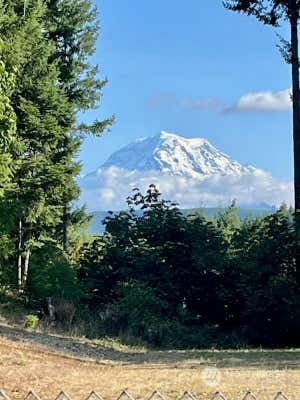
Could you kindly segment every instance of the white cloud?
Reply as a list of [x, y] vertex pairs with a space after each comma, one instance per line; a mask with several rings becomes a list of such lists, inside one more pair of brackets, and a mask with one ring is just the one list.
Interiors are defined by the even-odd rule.
[[239, 206], [250, 206], [263, 203], [278, 206], [284, 201], [288, 204], [292, 204], [293, 187], [292, 182], [288, 182], [276, 180], [268, 173], [262, 170], [255, 170], [249, 174], [239, 175], [216, 175], [207, 177], [202, 180], [162, 174], [156, 171], [140, 172], [133, 172], [114, 167], [107, 169], [100, 169], [97, 174], [90, 174], [81, 180], [82, 194], [81, 201], [86, 204], [90, 210], [117, 210], [124, 209], [126, 197], [131, 194], [133, 187], [139, 187], [144, 192], [151, 183], [156, 184], [165, 199], [178, 202], [182, 208], [227, 206], [233, 199], [237, 199]]
[[292, 106], [291, 97], [291, 90], [289, 89], [275, 92], [270, 91], [252, 92], [241, 96], [235, 104], [224, 111], [243, 112], [259, 111], [266, 112], [283, 112], [290, 111]]

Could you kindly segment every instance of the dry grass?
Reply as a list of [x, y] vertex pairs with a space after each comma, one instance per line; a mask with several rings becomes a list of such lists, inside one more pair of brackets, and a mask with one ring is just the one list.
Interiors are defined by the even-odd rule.
[[[154, 389], [158, 389], [170, 398], [176, 398], [185, 390], [189, 390], [204, 400], [209, 399], [216, 390], [220, 390], [230, 399], [241, 399], [242, 395], [246, 390], [251, 389], [263, 400], [270, 399], [275, 392], [282, 390], [292, 399], [300, 399], [300, 362], [299, 351], [247, 352], [136, 352], [129, 353], [128, 349], [118, 350], [118, 354], [122, 353], [128, 355], [127, 364], [122, 357], [122, 363], [118, 363], [115, 358], [106, 362], [86, 361], [74, 358], [69, 355], [58, 354], [44, 347], [0, 337], [0, 385], [11, 398], [18, 399], [23, 398], [28, 389], [34, 389], [44, 400], [53, 399], [62, 388], [75, 400], [84, 399], [93, 388], [106, 399], [115, 399], [120, 392], [126, 388], [136, 398], [146, 398]], [[203, 379], [202, 373], [205, 368], [215, 365], [220, 369], [221, 381], [219, 387], [210, 387]]]

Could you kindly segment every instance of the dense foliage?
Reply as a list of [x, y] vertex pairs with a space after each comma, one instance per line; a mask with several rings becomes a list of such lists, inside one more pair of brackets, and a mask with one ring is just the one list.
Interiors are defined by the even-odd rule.
[[238, 218], [235, 203], [226, 212], [209, 221], [200, 215], [184, 216], [174, 204], [160, 199], [160, 195], [155, 187], [151, 186], [145, 196], [137, 191], [128, 200], [129, 210], [115, 214], [105, 220], [106, 233], [86, 246], [79, 263], [77, 278], [82, 291], [87, 295], [82, 299], [89, 312], [94, 313], [103, 332], [131, 338], [139, 338], [154, 345], [197, 346], [237, 346], [245, 344], [272, 346], [299, 345], [300, 319], [300, 296], [297, 288], [294, 247], [294, 224], [292, 212], [283, 206], [275, 213], [260, 219], [247, 219], [242, 221]]

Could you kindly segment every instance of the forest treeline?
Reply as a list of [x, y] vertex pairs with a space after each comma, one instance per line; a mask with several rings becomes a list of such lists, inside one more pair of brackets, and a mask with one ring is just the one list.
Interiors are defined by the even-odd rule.
[[105, 221], [105, 234], [92, 237], [87, 230], [90, 218], [85, 209], [75, 207], [80, 192], [76, 181], [81, 166], [75, 159], [86, 134], [101, 135], [113, 122], [113, 117], [103, 118], [87, 124], [78, 122], [80, 113], [98, 107], [105, 80], [98, 79], [98, 68], [90, 63], [99, 30], [97, 11], [91, 0], [0, 0], [0, 273], [1, 299], [14, 299], [26, 305], [41, 319], [63, 328], [83, 327], [81, 332], [90, 336], [112, 335], [134, 342], [139, 341], [156, 346], [198, 347], [217, 346], [237, 347], [247, 345], [282, 346], [300, 345], [300, 301], [295, 254], [296, 232], [293, 212], [283, 205], [277, 212], [262, 218], [239, 219], [234, 204], [210, 221], [200, 214], [185, 216], [176, 205], [163, 199], [153, 185], [144, 195], [137, 190], [128, 199], [128, 210], [111, 214]]

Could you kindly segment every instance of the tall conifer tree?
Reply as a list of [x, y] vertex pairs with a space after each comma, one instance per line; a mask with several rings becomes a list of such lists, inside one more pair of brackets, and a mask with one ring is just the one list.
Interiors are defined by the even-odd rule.
[[[95, 46], [99, 31], [98, 12], [91, 0], [46, 0], [47, 8], [48, 36], [55, 46], [55, 50], [50, 61], [58, 63], [60, 84], [66, 95], [74, 117], [81, 111], [92, 109], [98, 106], [101, 95], [101, 91], [107, 80], [98, 79], [99, 68], [89, 63], [89, 58], [95, 53]], [[62, 225], [62, 238], [64, 249], [68, 251], [69, 233], [69, 226], [72, 222], [71, 203], [77, 199], [79, 193], [75, 179], [78, 173], [74, 160], [81, 142], [85, 134], [101, 135], [108, 126], [113, 122], [113, 117], [102, 120], [96, 120], [91, 124], [74, 124], [74, 120], [68, 119], [65, 125], [67, 132], [65, 144], [66, 163], [69, 167], [69, 172], [66, 176], [65, 184], [62, 188], [64, 195], [64, 201]]]
[[293, 132], [294, 154], [294, 180], [295, 202], [295, 216], [296, 238], [296, 271], [298, 284], [300, 288], [300, 98], [299, 61], [298, 34], [298, 26], [300, 15], [300, 0], [225, 0], [223, 2], [226, 8], [249, 15], [253, 15], [261, 21], [266, 24], [274, 26], [278, 26], [282, 20], [288, 20], [290, 27], [290, 43], [285, 42], [282, 50], [285, 60], [292, 65], [292, 90], [293, 112]]
[[14, 210], [10, 214], [14, 220], [14, 227], [10, 232], [11, 242], [16, 244], [16, 259], [19, 290], [24, 291], [27, 282], [31, 253], [49, 243], [68, 249], [68, 227], [73, 222], [78, 225], [78, 217], [85, 221], [83, 210], [72, 209], [72, 202], [79, 197], [79, 189], [76, 179], [80, 171], [80, 165], [75, 159], [85, 134], [90, 133], [98, 136], [112, 123], [113, 119], [97, 120], [90, 125], [77, 123], [78, 112], [97, 107], [101, 94], [101, 90], [105, 82], [97, 78], [97, 68], [89, 64], [88, 59], [93, 53], [98, 31], [97, 12], [89, 0], [27, 0], [5, 0], [0, 33], [4, 40], [3, 57], [9, 72], [16, 68], [16, 83], [11, 98], [12, 112], [16, 117], [16, 134], [18, 145], [11, 151], [11, 157], [14, 168], [13, 174], [14, 190], [9, 192], [3, 201], [3, 205], [6, 210]]
[[[12, 173], [11, 168], [12, 168], [11, 157], [12, 146], [14, 145], [15, 138], [16, 120], [14, 111], [11, 105], [10, 97], [14, 83], [14, 75], [6, 71], [6, 67], [0, 56], [0, 105], [1, 103], [0, 112], [0, 198], [4, 195], [6, 190], [11, 182]], [[0, 55], [1, 53], [1, 46], [4, 44], [0, 42]]]
[[[11, 97], [14, 86], [15, 77], [13, 71], [7, 71], [6, 66], [3, 60], [3, 49], [4, 43], [1, 37], [0, 39], [0, 119], [0, 267], [1, 269], [2, 260], [7, 254], [10, 243], [7, 234], [9, 231], [8, 222], [3, 209], [2, 208], [2, 203], [5, 196], [9, 190], [13, 190], [12, 178], [13, 174], [12, 154], [13, 148], [17, 145], [16, 136], [16, 117], [11, 102]], [[1, 25], [4, 8], [3, 3], [0, 1], [0, 23]]]
[[16, 83], [12, 98], [12, 103], [17, 119], [17, 135], [20, 145], [13, 153], [15, 190], [6, 197], [6, 208], [12, 207], [16, 217], [15, 229], [12, 233], [12, 238], [16, 238], [17, 254], [18, 282], [19, 289], [23, 291], [27, 282], [31, 252], [50, 241], [56, 241], [53, 231], [59, 223], [62, 211], [63, 197], [61, 191], [69, 165], [59, 162], [64, 152], [63, 145], [66, 139], [66, 129], [65, 122], [67, 118], [73, 119], [72, 111], [64, 91], [58, 84], [59, 72], [56, 63], [48, 63], [54, 51], [54, 46], [45, 36], [45, 17], [46, 9], [43, 2], [39, 0], [32, 0], [27, 2], [26, 14], [24, 14], [23, 1], [7, 1], [5, 11], [6, 17], [1, 26], [0, 32], [5, 39], [5, 47], [4, 56], [8, 68], [17, 67]]

